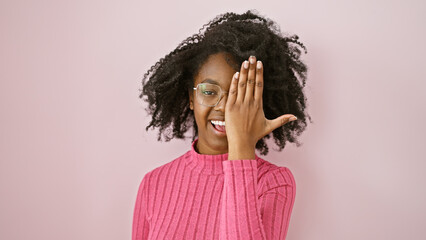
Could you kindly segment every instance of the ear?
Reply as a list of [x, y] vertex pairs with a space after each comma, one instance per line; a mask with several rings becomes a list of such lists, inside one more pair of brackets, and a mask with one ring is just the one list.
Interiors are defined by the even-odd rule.
[[193, 97], [191, 93], [189, 95], [189, 100], [190, 106], [189, 106], [191, 110], [194, 110], [193, 99]]

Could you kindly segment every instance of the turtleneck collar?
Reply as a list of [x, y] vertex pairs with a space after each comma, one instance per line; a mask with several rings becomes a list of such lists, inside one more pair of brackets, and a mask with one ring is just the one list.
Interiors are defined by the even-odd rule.
[[[190, 168], [202, 173], [213, 175], [223, 174], [223, 161], [228, 160], [228, 153], [212, 155], [205, 154], [201, 154], [196, 151], [196, 146], [198, 138], [192, 142], [190, 152], [187, 158], [187, 163]], [[255, 153], [256, 161], [259, 157]]]

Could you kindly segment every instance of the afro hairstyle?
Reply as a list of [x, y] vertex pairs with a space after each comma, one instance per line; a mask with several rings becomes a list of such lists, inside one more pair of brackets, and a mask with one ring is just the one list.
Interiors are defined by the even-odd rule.
[[[272, 136], [280, 152], [285, 146], [287, 141], [301, 146], [297, 138], [306, 128], [308, 118], [312, 122], [306, 110], [307, 99], [303, 90], [306, 84], [307, 66], [300, 58], [302, 50], [307, 53], [306, 48], [299, 40], [297, 35], [282, 34], [278, 25], [273, 21], [260, 15], [254, 11], [250, 10], [242, 14], [230, 12], [219, 15], [202, 27], [199, 32], [185, 39], [172, 51], [153, 65], [143, 76], [141, 92], [139, 98], [145, 97], [144, 101], [148, 103], [146, 110], [152, 118], [146, 129], [153, 128], [159, 128], [158, 141], [161, 141], [163, 136], [167, 142], [174, 138], [183, 139], [189, 128], [193, 128], [192, 141], [199, 135], [193, 112], [189, 107], [189, 92], [193, 87], [194, 79], [203, 63], [213, 54], [223, 52], [232, 56], [234, 62], [242, 62], [250, 56], [253, 55], [263, 62], [264, 70], [263, 108], [266, 119], [273, 119], [285, 114], [290, 113], [296, 116], [299, 120], [290, 122], [274, 130], [256, 143], [256, 149], [263, 155], [268, 154], [268, 147], [265, 140]], [[235, 70], [239, 72], [239, 65], [234, 65]]]

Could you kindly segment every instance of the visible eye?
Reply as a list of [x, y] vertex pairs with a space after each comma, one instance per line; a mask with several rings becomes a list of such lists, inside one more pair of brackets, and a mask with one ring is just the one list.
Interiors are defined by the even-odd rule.
[[213, 95], [217, 95], [217, 93], [215, 91], [205, 90], [201, 92], [204, 94], [202, 95], [212, 96]]

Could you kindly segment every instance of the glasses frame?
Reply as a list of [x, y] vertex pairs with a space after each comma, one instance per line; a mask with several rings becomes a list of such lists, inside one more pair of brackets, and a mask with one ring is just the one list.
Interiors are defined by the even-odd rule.
[[[218, 104], [222, 99], [222, 98], [225, 94], [229, 93], [228, 91], [224, 91], [219, 85], [211, 83], [207, 83], [207, 82], [205, 83], [201, 83], [197, 84], [197, 86], [192, 89], [196, 91], [196, 95], [197, 101], [198, 103], [204, 106], [210, 107], [214, 107], [218, 105]], [[208, 84], [218, 86], [220, 90], [220, 92], [218, 100], [215, 105], [208, 105], [200, 102], [200, 97], [198, 96], [198, 92], [197, 90], [200, 84], [201, 85], [206, 85]]]

